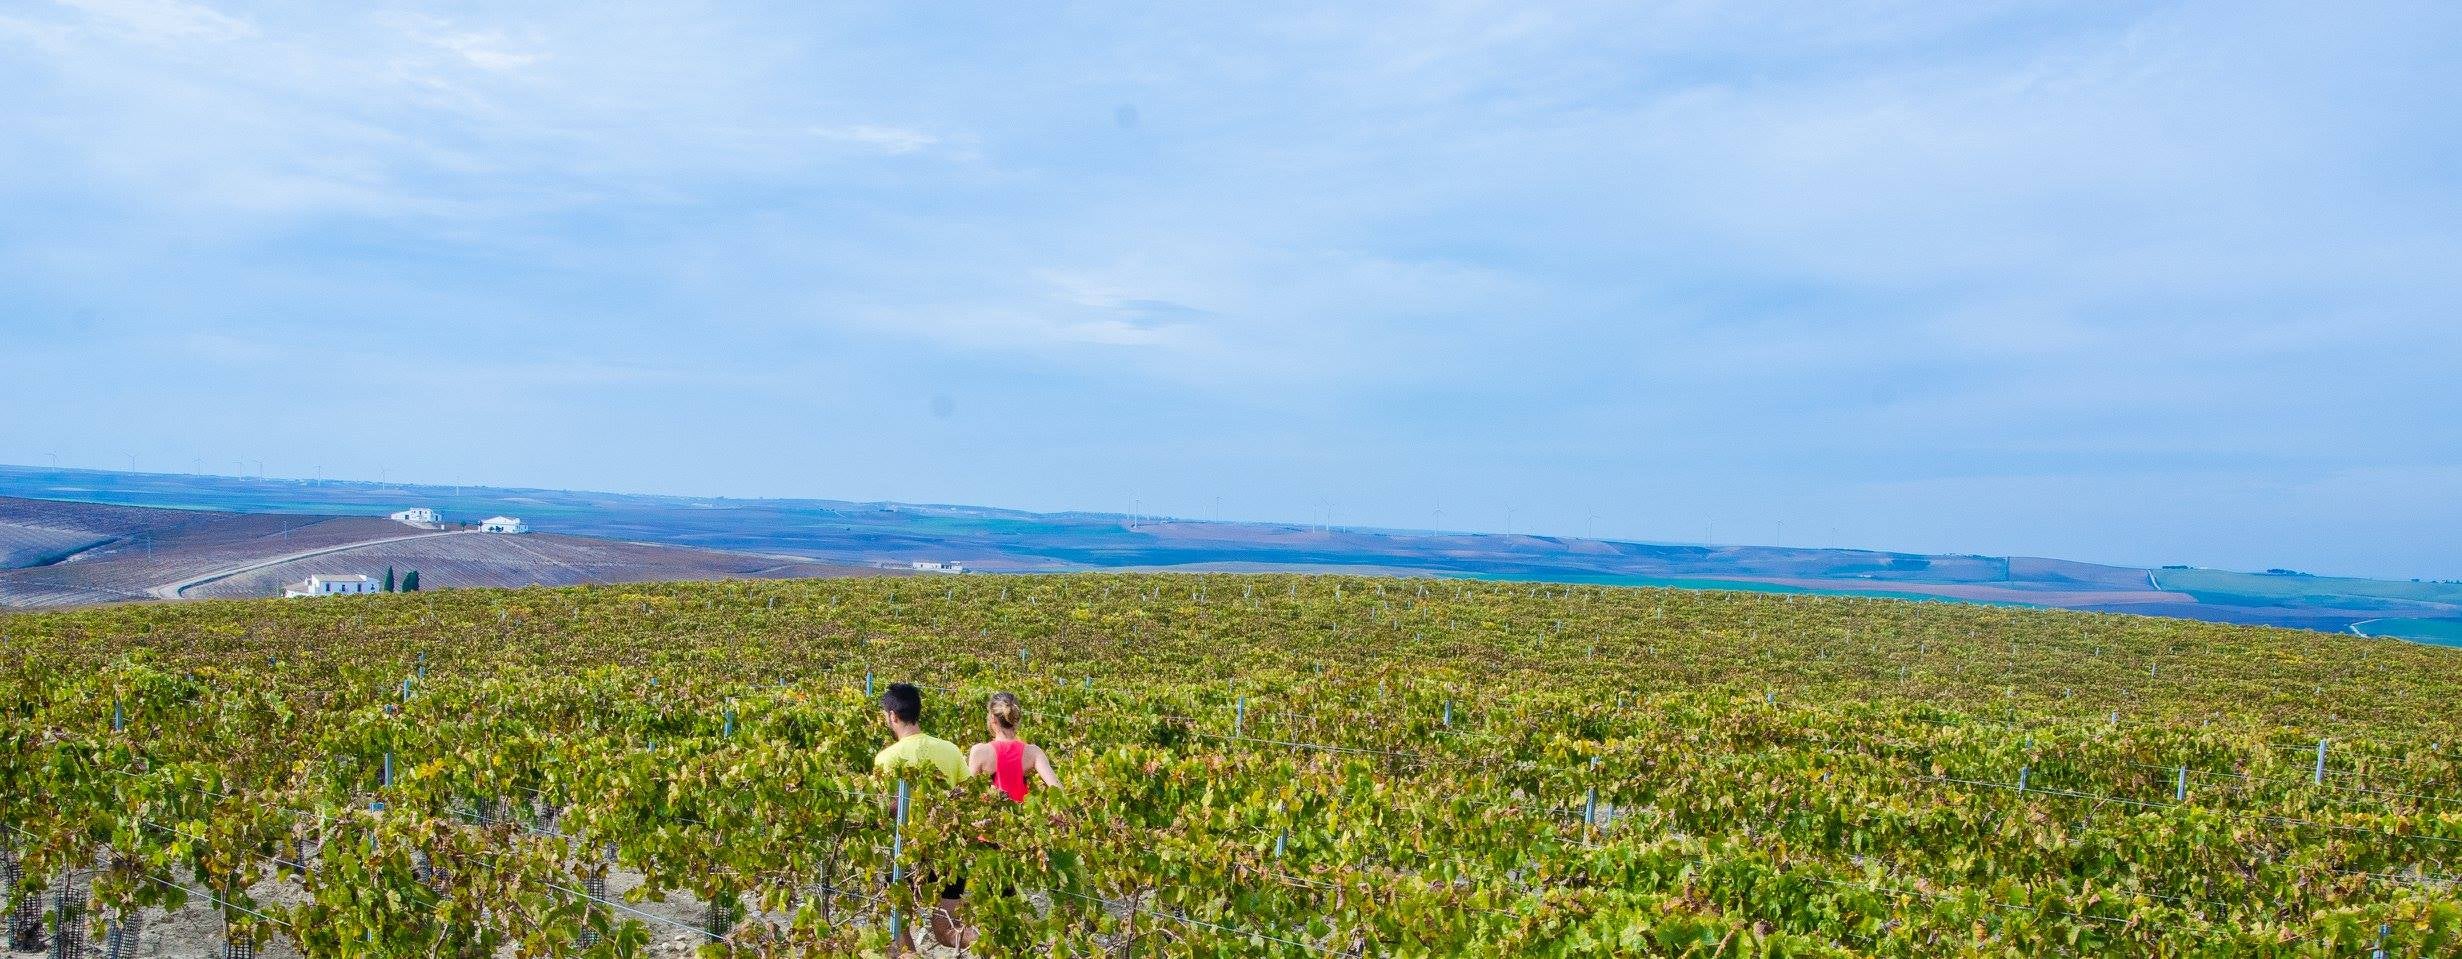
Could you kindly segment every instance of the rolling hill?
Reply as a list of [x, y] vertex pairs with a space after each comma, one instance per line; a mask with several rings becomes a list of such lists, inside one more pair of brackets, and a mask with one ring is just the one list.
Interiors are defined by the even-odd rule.
[[[502, 513], [523, 517], [534, 529], [571, 536], [793, 559], [840, 569], [950, 560], [989, 572], [1057, 572], [1082, 570], [1343, 572], [1614, 585], [1660, 585], [1982, 602], [2403, 636], [2450, 644], [2462, 622], [2462, 585], [2106, 565], [2050, 558], [1917, 554], [1870, 550], [1641, 542], [1514, 534], [1453, 533], [1277, 523], [1213, 522], [1094, 513], [1040, 513], [978, 507], [802, 499], [745, 499], [0, 467], [0, 495], [85, 504], [93, 511], [85, 526], [26, 524], [15, 533], [0, 515], [0, 547], [34, 557], [77, 546], [76, 537], [137, 515], [110, 508], [142, 507], [287, 516], [251, 523], [308, 524], [320, 516], [361, 519], [420, 504], [466, 520]], [[627, 560], [681, 575], [745, 576], [738, 559], [632, 556]], [[557, 563], [474, 559], [499, 569], [473, 584], [519, 585], [524, 575], [559, 583]], [[40, 575], [23, 577], [73, 598], [77, 576], [58, 581]], [[126, 583], [112, 578], [95, 598], [111, 599]], [[794, 575], [783, 567], [757, 575]]]
[[374, 517], [252, 513], [122, 506], [0, 497], [0, 607], [56, 607], [158, 599], [281, 596], [282, 586], [316, 573], [380, 575], [387, 568], [421, 571], [423, 588], [548, 585], [666, 580], [879, 574], [882, 570], [794, 558], [549, 534], [503, 536], [466, 531], [429, 531]]

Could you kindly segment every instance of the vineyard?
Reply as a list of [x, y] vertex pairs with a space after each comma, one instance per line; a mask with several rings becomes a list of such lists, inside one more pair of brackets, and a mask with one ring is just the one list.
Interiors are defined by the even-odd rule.
[[[628, 585], [114, 607], [0, 617], [0, 841], [11, 945], [66, 955], [200, 954], [164, 937], [206, 935], [221, 956], [881, 955], [961, 875], [978, 956], [2450, 956], [2462, 953], [2462, 718], [2454, 710], [2462, 651], [2357, 637], [2146, 618], [1874, 599], [1323, 576], [1077, 574]], [[871, 695], [896, 680], [925, 688], [925, 728], [962, 745], [983, 740], [984, 697], [1014, 691], [1066, 784], [1011, 807], [984, 784], [876, 774], [870, 759], [889, 740]]]

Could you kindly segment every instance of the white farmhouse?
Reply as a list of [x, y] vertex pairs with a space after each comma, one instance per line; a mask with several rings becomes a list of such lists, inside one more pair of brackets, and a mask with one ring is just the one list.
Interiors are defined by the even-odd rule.
[[479, 526], [482, 531], [490, 533], [517, 534], [527, 532], [527, 527], [519, 517], [496, 516], [483, 521]]
[[380, 591], [380, 585], [366, 575], [352, 574], [348, 575], [311, 575], [305, 580], [285, 587], [284, 596], [290, 598], [317, 596], [375, 593]]
[[911, 561], [911, 567], [914, 571], [921, 572], [959, 574], [966, 572], [961, 562]]
[[439, 525], [441, 521], [439, 515], [433, 508], [417, 507], [393, 513], [389, 518], [404, 524], [423, 527], [433, 527]]

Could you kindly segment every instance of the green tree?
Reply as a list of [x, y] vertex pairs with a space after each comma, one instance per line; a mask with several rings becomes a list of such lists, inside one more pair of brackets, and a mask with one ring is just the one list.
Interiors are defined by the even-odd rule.
[[396, 582], [395, 571], [393, 567], [389, 566], [386, 571], [384, 580], [383, 591], [389, 593], [396, 591]]
[[407, 572], [403, 580], [401, 591], [406, 592], [415, 592], [419, 590], [419, 572], [414, 569]]

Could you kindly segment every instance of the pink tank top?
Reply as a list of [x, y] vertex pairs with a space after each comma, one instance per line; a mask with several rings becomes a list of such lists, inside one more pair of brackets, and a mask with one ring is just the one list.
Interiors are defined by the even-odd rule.
[[1030, 788], [1025, 769], [1024, 754], [1025, 742], [1013, 740], [1009, 741], [994, 741], [995, 759], [994, 782], [1013, 802], [1023, 803], [1029, 794]]

